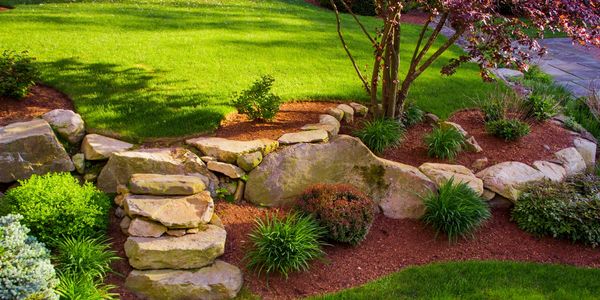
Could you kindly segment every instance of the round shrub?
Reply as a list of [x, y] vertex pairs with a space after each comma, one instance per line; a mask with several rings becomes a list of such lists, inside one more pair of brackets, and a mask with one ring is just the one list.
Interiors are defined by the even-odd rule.
[[525, 103], [527, 111], [527, 115], [532, 118], [538, 121], [544, 121], [552, 117], [558, 113], [558, 105], [556, 101], [553, 97], [546, 95], [531, 95]]
[[19, 53], [12, 51], [4, 51], [0, 57], [0, 96], [4, 96], [16, 98], [21, 98], [27, 95], [29, 88], [35, 84], [35, 82], [39, 77], [39, 73], [33, 62], [34, 59], [30, 57], [26, 51]]
[[426, 210], [422, 220], [428, 225], [432, 226], [436, 231], [436, 235], [441, 232], [445, 233], [450, 241], [456, 241], [459, 237], [463, 237], [467, 235], [473, 235], [474, 230], [482, 225], [484, 221], [490, 218], [491, 214], [488, 205], [465, 183], [455, 183], [453, 178], [441, 185], [437, 193], [431, 192], [424, 199], [424, 203]]
[[391, 147], [399, 146], [404, 134], [404, 130], [399, 122], [391, 119], [382, 118], [380, 119], [376, 119], [372, 121], [366, 121], [363, 128], [355, 132], [355, 136], [361, 139], [363, 143], [375, 153], [381, 153]]
[[464, 136], [456, 129], [452, 127], [436, 127], [430, 134], [426, 135], [424, 139], [428, 149], [428, 156], [443, 159], [453, 159], [460, 153], [465, 142]]
[[263, 272], [268, 275], [272, 273], [279, 273], [287, 278], [290, 272], [305, 270], [309, 269], [309, 264], [312, 260], [323, 257], [324, 253], [321, 248], [322, 244], [321, 239], [325, 236], [326, 232], [311, 215], [304, 216], [297, 213], [292, 213], [283, 218], [268, 215], [263, 219], [257, 219], [255, 229], [248, 235], [253, 246], [246, 254], [244, 258], [249, 269], [253, 269], [257, 271], [259, 275]]
[[528, 124], [516, 119], [502, 119], [500, 120], [492, 121], [486, 123], [486, 131], [491, 134], [507, 141], [512, 141], [517, 140], [522, 137], [530, 133], [530, 127]]
[[34, 237], [28, 236], [29, 229], [19, 223], [23, 216], [10, 214], [0, 218], [0, 299], [59, 299], [53, 289], [58, 282], [56, 278], [55, 270], [50, 261], [50, 254], [43, 244], [37, 241]]
[[88, 276], [94, 279], [100, 278], [104, 278], [107, 273], [111, 271], [111, 263], [119, 258], [115, 252], [111, 250], [110, 245], [105, 238], [78, 236], [76, 237], [66, 237], [59, 240], [55, 243], [56, 253], [54, 257], [58, 269], [63, 273], [77, 274], [80, 276]]
[[244, 90], [239, 94], [234, 95], [233, 105], [240, 113], [245, 114], [252, 120], [260, 120], [269, 121], [273, 119], [279, 110], [281, 102], [281, 98], [271, 92], [272, 86], [275, 80], [274, 78], [268, 75], [264, 75], [260, 79], [255, 81], [250, 88]]
[[8, 201], [9, 209], [13, 212], [17, 212], [23, 215], [23, 223], [31, 229], [32, 234], [45, 243], [51, 243], [54, 239], [64, 236], [97, 236], [106, 230], [108, 219], [108, 211], [111, 204], [109, 198], [90, 183], [86, 183], [82, 186], [70, 173], [54, 173], [41, 176], [34, 175], [28, 180], [20, 181], [20, 186], [9, 190], [4, 197]]
[[299, 208], [304, 212], [312, 214], [318, 221], [328, 232], [328, 238], [334, 241], [357, 245], [365, 239], [370, 229], [374, 219], [375, 207], [374, 201], [351, 185], [323, 185], [314, 185], [308, 189], [299, 197], [298, 204]]

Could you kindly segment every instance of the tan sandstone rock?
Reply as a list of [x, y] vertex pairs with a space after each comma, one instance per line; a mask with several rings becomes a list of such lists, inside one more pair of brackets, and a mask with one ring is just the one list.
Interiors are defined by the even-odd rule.
[[137, 194], [160, 195], [192, 195], [205, 190], [205, 185], [201, 178], [196, 176], [176, 175], [146, 174], [133, 174], [129, 183], [129, 189], [131, 193]]
[[245, 175], [246, 174], [244, 170], [237, 166], [232, 164], [212, 161], [207, 164], [209, 170], [223, 174], [230, 178], [235, 179], [239, 178]]
[[96, 134], [87, 134], [84, 139], [81, 146], [81, 150], [84, 154], [87, 160], [101, 160], [108, 159], [112, 153], [126, 151], [134, 147], [133, 144], [128, 143], [115, 139]]
[[249, 172], [261, 163], [263, 158], [262, 153], [259, 151], [255, 151], [257, 152], [253, 152], [240, 155], [237, 159], [237, 165], [245, 171]]
[[555, 153], [555, 155], [559, 163], [565, 168], [567, 176], [575, 175], [584, 172], [586, 168], [586, 163], [583, 157], [573, 146], [569, 148], [563, 149]]
[[313, 130], [303, 131], [299, 132], [287, 133], [281, 136], [278, 140], [279, 144], [285, 145], [301, 143], [311, 143], [324, 142], [328, 141], [329, 136], [328, 132], [322, 129]]
[[461, 165], [456, 165], [433, 163], [424, 163], [419, 168], [420, 171], [439, 186], [451, 179], [454, 178], [454, 183], [465, 183], [479, 195], [482, 195], [484, 190], [483, 185], [483, 181], [475, 176], [471, 170]]
[[85, 134], [85, 127], [84, 122], [80, 115], [70, 110], [60, 109], [55, 109], [42, 115], [42, 118], [47, 121], [52, 128], [63, 138], [67, 140], [69, 143], [74, 144], [79, 143], [83, 138]]
[[130, 223], [127, 229], [127, 233], [131, 236], [146, 237], [159, 237], [168, 230], [164, 225], [154, 222], [139, 218], [134, 218]]
[[210, 222], [214, 209], [214, 204], [213, 200], [208, 192], [203, 192], [189, 196], [162, 196], [136, 195], [130, 194], [125, 197], [125, 211], [130, 217], [141, 216], [160, 223], [170, 228], [193, 228], [206, 223]]
[[277, 141], [267, 139], [263, 139], [248, 141], [238, 141], [215, 137], [202, 137], [193, 139], [186, 140], [186, 143], [195, 147], [201, 151], [204, 155], [216, 157], [220, 161], [230, 163], [236, 163], [238, 157], [243, 154], [259, 151], [263, 154], [263, 156], [275, 150], [278, 146]]
[[543, 174], [546, 179], [554, 181], [559, 182], [563, 181], [566, 177], [566, 171], [561, 165], [547, 161], [534, 161], [533, 166]]
[[485, 169], [476, 174], [477, 177], [483, 180], [484, 187], [501, 195], [502, 196], [507, 198], [514, 202], [516, 202], [522, 191], [524, 185], [528, 183], [539, 181], [544, 179], [544, 175], [537, 170], [521, 162], [504, 162], [492, 166]]

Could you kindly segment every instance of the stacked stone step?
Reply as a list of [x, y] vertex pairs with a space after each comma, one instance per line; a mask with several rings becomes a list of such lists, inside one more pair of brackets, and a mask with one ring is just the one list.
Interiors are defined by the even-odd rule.
[[121, 228], [129, 236], [124, 246], [129, 263], [134, 269], [126, 279], [126, 287], [144, 299], [227, 299], [235, 297], [241, 288], [243, 281], [241, 272], [238, 268], [222, 261], [216, 259], [224, 253], [226, 232], [214, 210], [214, 203], [201, 178], [196, 176], [147, 174], [133, 174], [128, 187], [120, 186], [115, 201], [120, 207], [119, 214], [123, 216]]

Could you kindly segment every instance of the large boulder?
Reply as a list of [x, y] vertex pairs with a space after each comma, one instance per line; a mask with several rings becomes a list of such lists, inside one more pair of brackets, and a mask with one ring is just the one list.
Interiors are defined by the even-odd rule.
[[27, 122], [14, 123], [0, 128], [0, 181], [5, 183], [28, 178], [34, 174], [43, 174], [51, 172], [69, 172], [74, 170], [75, 168], [69, 156], [61, 144], [56, 137], [49, 124], [45, 120], [37, 119]]
[[205, 190], [205, 185], [201, 178], [196, 176], [176, 175], [146, 174], [133, 174], [129, 183], [129, 189], [131, 193], [137, 194], [160, 195], [192, 195]]
[[465, 183], [479, 195], [482, 195], [484, 191], [483, 185], [483, 181], [475, 176], [471, 170], [461, 165], [456, 165], [433, 163], [424, 163], [418, 169], [439, 186], [454, 177], [454, 183]]
[[241, 289], [243, 282], [243, 278], [241, 270], [235, 266], [219, 260], [216, 260], [214, 264], [197, 270], [153, 270], [145, 271], [133, 270], [126, 279], [125, 286], [138, 295], [143, 298], [151, 300], [178, 300], [183, 299], [194, 300], [215, 299], [231, 299], [235, 297]]
[[60, 109], [55, 109], [42, 115], [42, 118], [48, 122], [53, 129], [57, 131], [60, 136], [68, 141], [69, 143], [74, 144], [79, 143], [83, 138], [85, 134], [85, 127], [84, 122], [80, 115], [70, 110]]
[[102, 170], [97, 180], [98, 187], [105, 192], [110, 193], [116, 193], [118, 185], [126, 185], [133, 174], [142, 173], [173, 175], [187, 175], [200, 177], [211, 192], [214, 192], [218, 183], [218, 178], [208, 170], [200, 158], [189, 150], [181, 148], [162, 148], [160, 149], [144, 149], [132, 151], [116, 152], [111, 155], [106, 165]]
[[525, 184], [542, 180], [545, 178], [543, 173], [521, 162], [503, 162], [484, 169], [475, 175], [483, 181], [485, 188], [497, 193], [502, 196], [509, 199], [514, 202], [517, 201]]
[[125, 252], [130, 264], [133, 268], [142, 270], [155, 269], [194, 269], [203, 267], [212, 264], [217, 257], [221, 256], [224, 252], [226, 236], [226, 231], [219, 227], [212, 225], [207, 225], [207, 229], [194, 234], [187, 234], [180, 237], [175, 237], [164, 235], [158, 238], [136, 237], [129, 237], [124, 245]]
[[278, 142], [267, 139], [263, 139], [248, 141], [238, 141], [215, 137], [202, 137], [198, 138], [186, 140], [186, 143], [195, 147], [201, 151], [204, 155], [216, 157], [220, 161], [235, 164], [239, 156], [243, 154], [259, 151], [263, 154], [263, 156], [275, 150], [278, 146]]
[[576, 174], [583, 173], [586, 169], [586, 163], [584, 158], [576, 148], [570, 147], [571, 148], [566, 148], [559, 151], [555, 153], [555, 156], [558, 161], [565, 169], [568, 177]]
[[245, 199], [259, 205], [270, 206], [288, 206], [293, 204], [297, 196], [311, 185], [321, 183], [346, 183], [351, 184], [366, 193], [378, 203], [386, 216], [393, 218], [419, 218], [424, 212], [424, 207], [420, 196], [436, 189], [435, 184], [414, 167], [378, 158], [357, 138], [341, 135], [327, 143], [319, 144], [300, 143], [287, 147], [265, 157], [263, 161], [259, 166], [249, 173], [245, 191]]
[[128, 143], [115, 139], [96, 134], [87, 134], [84, 139], [81, 146], [81, 150], [84, 154], [87, 160], [104, 160], [109, 158], [112, 153], [125, 151], [129, 150], [135, 146], [132, 144]]
[[160, 223], [170, 228], [195, 228], [202, 224], [207, 224], [211, 219], [214, 212], [214, 204], [213, 200], [208, 192], [202, 192], [197, 194], [189, 196], [161, 196], [139, 195], [128, 194], [124, 200], [125, 211], [130, 217], [141, 216]]

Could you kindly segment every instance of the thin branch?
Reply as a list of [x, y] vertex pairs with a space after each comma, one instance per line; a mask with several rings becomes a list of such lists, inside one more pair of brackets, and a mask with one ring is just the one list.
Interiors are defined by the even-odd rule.
[[356, 72], [363, 84], [368, 94], [369, 93], [371, 92], [369, 86], [368, 82], [362, 74], [358, 66], [357, 65], [355, 60], [351, 53], [343, 36], [341, 29], [341, 24], [339, 12], [337, 7], [335, 4], [334, 0], [330, 0], [330, 2], [334, 9], [336, 17], [337, 26], [337, 30], [339, 37], [346, 52], [351, 61]]
[[[376, 43], [375, 39], [373, 39], [369, 32], [366, 29], [362, 23], [355, 14], [344, 0], [341, 1], [345, 8], [352, 16], [361, 29], [374, 46]], [[335, 0], [331, 0], [329, 1], [333, 1]]]
[[429, 38], [427, 42], [415, 60], [413, 61], [414, 65], [412, 64], [410, 65], [416, 68], [424, 56], [426, 54], [437, 38], [443, 27], [447, 19], [449, 14], [447, 12], [442, 15], [442, 16], [439, 22]]
[[424, 25], [420, 33], [419, 38], [412, 57], [411, 62], [415, 61], [416, 58], [419, 52], [420, 47], [424, 37], [429, 25], [433, 19], [433, 14], [430, 14], [428, 19]]
[[417, 77], [426, 69], [436, 60], [451, 46], [456, 42], [465, 31], [465, 29], [460, 29], [462, 30], [457, 30], [452, 37], [445, 42], [441, 47], [418, 68], [415, 73], [415, 78]]

